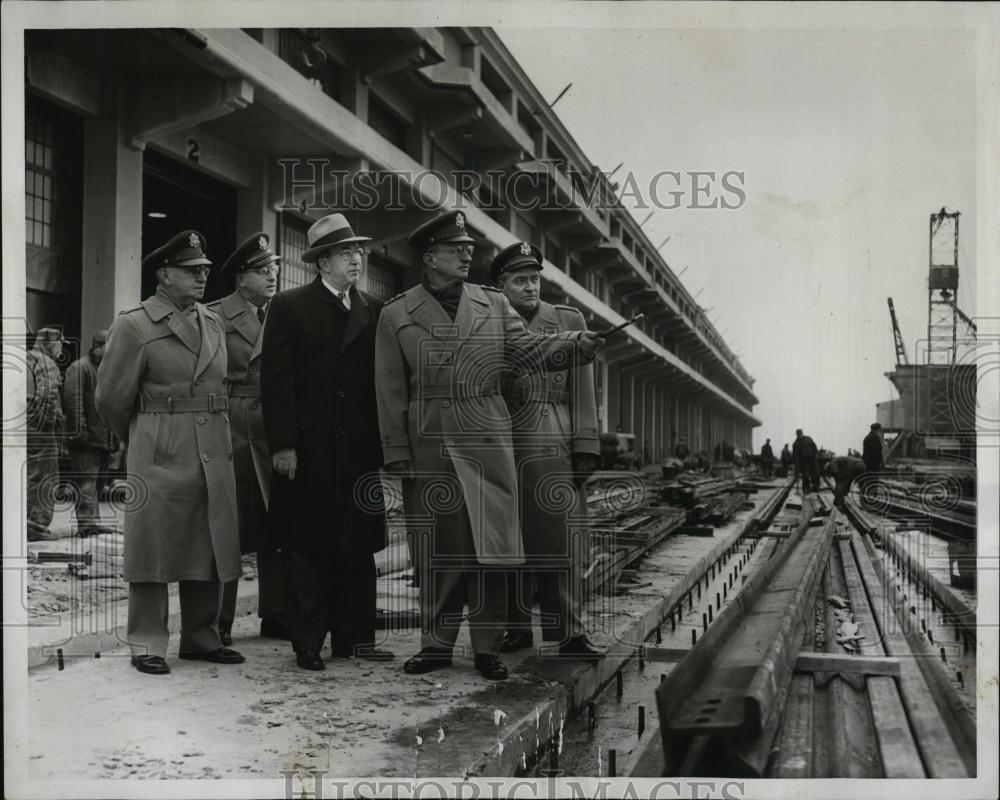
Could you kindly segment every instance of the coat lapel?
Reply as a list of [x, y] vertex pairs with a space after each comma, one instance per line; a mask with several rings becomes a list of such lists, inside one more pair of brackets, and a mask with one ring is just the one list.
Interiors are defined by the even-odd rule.
[[246, 301], [238, 292], [225, 297], [220, 305], [225, 318], [229, 323], [251, 346], [257, 341], [259, 332], [262, 327], [255, 314], [251, 312]]
[[463, 288], [463, 292], [456, 316], [460, 339], [466, 340], [474, 334], [488, 317], [491, 305], [482, 288], [478, 285], [466, 283]]
[[370, 317], [370, 311], [368, 306], [361, 294], [356, 288], [352, 288], [350, 292], [351, 307], [349, 313], [347, 326], [341, 344], [342, 353], [350, 344], [368, 325]]
[[408, 292], [405, 300], [407, 310], [414, 322], [437, 338], [444, 339], [451, 338], [450, 332], [454, 332], [454, 324], [445, 311], [421, 283]]
[[528, 329], [533, 333], [541, 333], [545, 334], [557, 331], [559, 326], [559, 320], [554, 306], [541, 300], [540, 302], [538, 312], [528, 325]]
[[199, 355], [201, 348], [201, 339], [193, 324], [178, 310], [174, 310], [170, 315], [168, 321], [168, 327], [194, 355]]
[[224, 340], [224, 332], [219, 325], [217, 318], [210, 317], [205, 311], [205, 307], [200, 304], [196, 306], [201, 328], [201, 345], [198, 360], [195, 371], [195, 378], [199, 377], [209, 365]]

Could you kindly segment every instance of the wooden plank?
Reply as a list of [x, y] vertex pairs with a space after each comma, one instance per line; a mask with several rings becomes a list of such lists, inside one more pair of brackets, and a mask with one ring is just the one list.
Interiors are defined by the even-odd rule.
[[855, 656], [836, 653], [814, 652], [800, 654], [795, 663], [795, 673], [832, 672], [850, 674], [877, 675], [895, 677], [899, 677], [900, 673], [899, 659], [891, 657]]
[[[883, 773], [886, 777], [909, 778], [925, 778], [926, 774], [896, 683], [891, 677], [878, 678], [872, 677], [865, 682], [878, 742]], [[872, 657], [892, 658], [884, 655], [886, 651], [875, 634], [878, 629], [868, 600], [856, 557], [848, 542], [838, 542], [848, 595], [855, 621], [861, 630], [871, 632], [870, 640], [862, 645], [862, 651]], [[895, 678], [901, 677], [897, 658], [893, 658], [897, 667]]]
[[[963, 737], [961, 747], [955, 742], [954, 734], [945, 723], [935, 695], [921, 667], [922, 659], [916, 658], [892, 611], [887, 606], [885, 600], [886, 593], [895, 606], [904, 607], [894, 585], [883, 586], [877, 575], [859, 534], [855, 534], [851, 543], [875, 622], [879, 625], [880, 638], [887, 653], [900, 658], [901, 674], [899, 686], [902, 701], [928, 776], [932, 778], [955, 778], [975, 776], [975, 728], [972, 728], [972, 750]], [[948, 694], [944, 694], [940, 701], [947, 703]], [[937, 666], [932, 663], [924, 666], [936, 670]]]

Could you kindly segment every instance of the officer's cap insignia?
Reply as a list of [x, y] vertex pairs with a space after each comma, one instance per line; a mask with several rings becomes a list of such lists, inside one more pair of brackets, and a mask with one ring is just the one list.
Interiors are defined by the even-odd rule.
[[257, 242], [259, 249], [263, 250], [267, 249], [268, 244], [267, 239], [263, 236], [258, 238]]
[[200, 241], [198, 235], [195, 233], [191, 233], [189, 237], [189, 243], [191, 247], [200, 247]]
[[455, 225], [459, 228], [464, 229], [465, 225], [465, 219], [463, 214], [459, 212], [455, 217]]
[[527, 242], [523, 242], [520, 247], [520, 252], [526, 256], [530, 256], [532, 253], [531, 245]]

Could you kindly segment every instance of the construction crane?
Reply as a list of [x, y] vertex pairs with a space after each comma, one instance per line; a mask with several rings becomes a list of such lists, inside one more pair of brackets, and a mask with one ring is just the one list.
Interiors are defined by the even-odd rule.
[[892, 298], [890, 296], [887, 300], [890, 313], [896, 353], [896, 361], [897, 365], [910, 365], [896, 315]]

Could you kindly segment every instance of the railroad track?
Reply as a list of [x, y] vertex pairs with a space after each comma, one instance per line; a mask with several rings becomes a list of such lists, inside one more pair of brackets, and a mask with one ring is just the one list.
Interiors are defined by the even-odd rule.
[[[974, 714], [975, 605], [942, 583], [894, 538], [893, 524], [866, 514], [849, 500], [845, 517], [817, 504], [806, 498], [793, 525], [779, 514], [770, 525], [758, 526], [759, 553], [751, 552], [745, 583], [687, 653], [671, 648], [646, 648], [644, 660], [665, 662], [655, 692], [659, 724], [640, 724], [624, 746], [608, 752], [609, 774], [640, 776], [827, 777], [969, 777], [976, 773]], [[876, 549], [873, 535], [880, 532], [886, 549]]]

